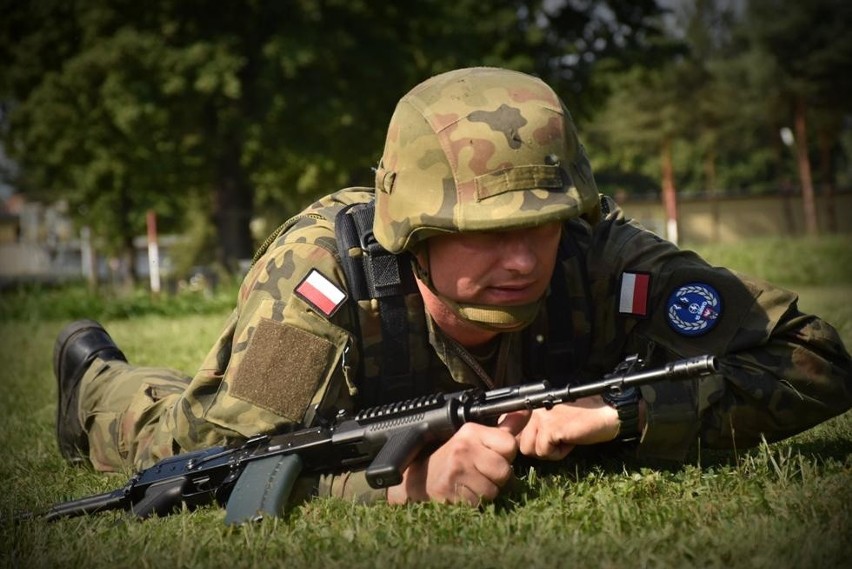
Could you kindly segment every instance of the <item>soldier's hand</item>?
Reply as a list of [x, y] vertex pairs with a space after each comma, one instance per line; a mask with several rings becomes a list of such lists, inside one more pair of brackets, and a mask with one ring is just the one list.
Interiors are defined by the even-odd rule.
[[577, 445], [588, 445], [612, 440], [617, 436], [619, 428], [618, 412], [604, 402], [601, 396], [592, 396], [572, 402], [557, 405], [550, 409], [537, 409], [533, 411], [529, 421], [518, 436], [520, 452], [527, 456], [550, 460], [561, 460]]
[[496, 498], [500, 490], [513, 476], [512, 463], [518, 451], [518, 443], [516, 437], [521, 431], [529, 418], [529, 412], [507, 414], [495, 428], [473, 423], [467, 423], [435, 452], [412, 463], [403, 474], [403, 483], [388, 489], [388, 502], [397, 504], [420, 501], [435, 501], [476, 505]]

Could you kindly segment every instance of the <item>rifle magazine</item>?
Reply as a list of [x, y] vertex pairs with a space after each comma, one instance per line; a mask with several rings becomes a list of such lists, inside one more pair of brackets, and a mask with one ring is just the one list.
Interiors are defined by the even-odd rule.
[[240, 524], [261, 519], [268, 516], [275, 517], [281, 516], [285, 510], [295, 483], [303, 468], [303, 460], [297, 455], [274, 455], [249, 462], [238, 479], [227, 501], [225, 523], [229, 525]]

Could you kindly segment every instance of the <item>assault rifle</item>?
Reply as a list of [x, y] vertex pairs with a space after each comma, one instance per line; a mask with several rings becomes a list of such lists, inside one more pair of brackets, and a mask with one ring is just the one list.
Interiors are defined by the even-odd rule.
[[342, 414], [331, 424], [286, 433], [256, 436], [236, 447], [218, 447], [180, 454], [163, 460], [133, 476], [124, 487], [110, 492], [54, 505], [43, 517], [50, 520], [113, 510], [127, 510], [140, 518], [167, 514], [184, 505], [191, 508], [216, 502], [227, 507], [225, 523], [239, 523], [282, 513], [297, 477], [303, 472], [325, 473], [366, 467], [366, 479], [373, 488], [389, 487], [401, 483], [403, 472], [424, 447], [445, 442], [466, 422], [493, 424], [502, 414], [526, 409], [547, 408], [584, 397], [660, 381], [694, 378], [718, 371], [717, 358], [707, 355], [671, 362], [658, 369], [641, 370], [642, 361], [632, 355], [600, 381], [553, 389], [547, 382], [525, 384], [488, 391], [474, 389], [451, 394], [437, 394], [363, 410], [353, 417]]

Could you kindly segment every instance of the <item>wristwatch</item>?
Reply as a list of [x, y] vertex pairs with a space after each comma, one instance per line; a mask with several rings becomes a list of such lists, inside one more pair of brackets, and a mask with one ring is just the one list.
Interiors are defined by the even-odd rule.
[[634, 387], [629, 387], [624, 389], [611, 391], [604, 393], [602, 397], [605, 403], [617, 410], [620, 423], [619, 432], [615, 439], [625, 442], [637, 441], [641, 435], [639, 427], [639, 408], [640, 392], [638, 388]]

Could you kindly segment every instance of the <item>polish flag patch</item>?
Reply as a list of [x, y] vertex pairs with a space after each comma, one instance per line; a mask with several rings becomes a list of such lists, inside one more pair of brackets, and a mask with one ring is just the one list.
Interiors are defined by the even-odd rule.
[[316, 269], [312, 269], [311, 271], [301, 282], [295, 289], [295, 294], [304, 300], [327, 317], [331, 317], [345, 301], [347, 297], [346, 293], [335, 285], [335, 284]]
[[650, 290], [650, 274], [646, 273], [623, 272], [622, 274], [619, 301], [619, 313], [643, 317], [648, 316], [648, 298]]

